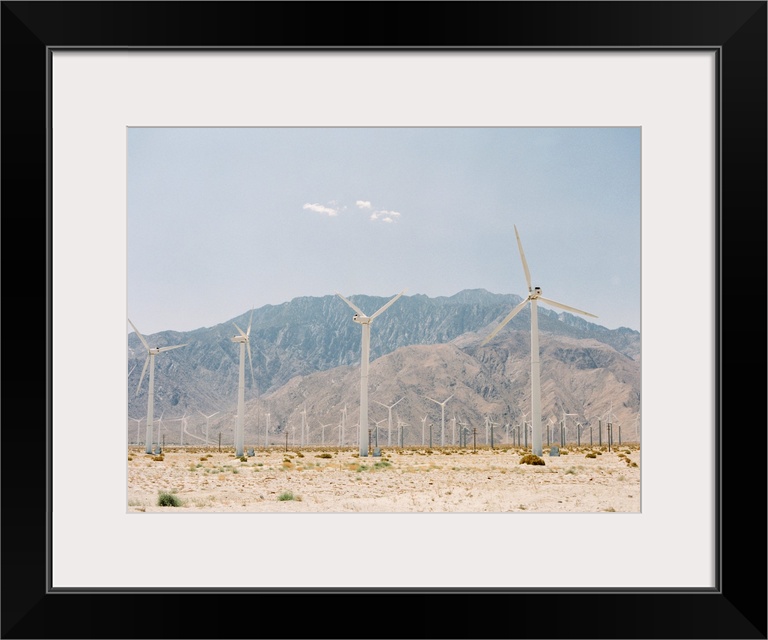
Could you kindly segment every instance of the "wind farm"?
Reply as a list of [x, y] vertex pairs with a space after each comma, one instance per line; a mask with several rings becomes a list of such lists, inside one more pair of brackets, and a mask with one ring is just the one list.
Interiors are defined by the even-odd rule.
[[[388, 504], [397, 483], [430, 497], [412, 496], [409, 510], [485, 511], [639, 511], [640, 391], [640, 137], [638, 128], [393, 127], [180, 129], [136, 127], [128, 132], [128, 316], [141, 321], [127, 337], [127, 395], [123, 431], [129, 454], [129, 503], [153, 511], [151, 492], [175, 490], [190, 509], [229, 509], [217, 499], [207, 507], [198, 493], [229, 485], [230, 473], [243, 489], [230, 507], [236, 510], [406, 510], [406, 503]], [[543, 486], [556, 478], [583, 492], [539, 503], [518, 493], [527, 485]], [[616, 495], [632, 495], [611, 505], [591, 505], [588, 496], [606, 477], [617, 482]], [[442, 476], [454, 475], [455, 486], [474, 482], [480, 495], [455, 503]], [[279, 499], [281, 482], [303, 500]], [[336, 506], [319, 499], [319, 491], [339, 493]], [[507, 497], [481, 502], [493, 492], [489, 477]], [[175, 236], [174, 246], [161, 245], [159, 237]], [[417, 489], [411, 479], [433, 477]], [[623, 472], [603, 466], [610, 458]]]
[[[190, 511], [457, 511], [636, 512], [640, 510], [640, 468], [639, 411], [626, 407], [639, 385], [606, 384], [602, 366], [583, 372], [584, 361], [566, 362], [588, 345], [583, 357], [609, 363], [608, 354], [624, 363], [621, 377], [634, 369], [630, 358], [620, 358], [612, 346], [547, 333], [541, 342], [544, 366], [540, 368], [547, 425], [546, 452], [534, 453], [532, 385], [520, 383], [530, 379], [530, 355], [522, 345], [527, 333], [525, 317], [508, 336], [490, 342], [531, 300], [519, 301], [500, 323], [491, 317], [447, 343], [404, 345], [382, 354], [370, 321], [376, 317], [383, 324], [391, 307], [392, 318], [381, 329], [389, 334], [418, 298], [401, 292], [392, 297], [364, 302], [378, 310], [366, 317], [359, 304], [336, 293], [354, 312], [364, 334], [350, 335], [349, 363], [293, 378], [283, 385], [264, 382], [265, 393], [245, 395], [245, 359], [255, 389], [268, 359], [249, 356], [252, 341], [258, 354], [270, 353], [258, 309], [228, 322], [238, 333], [227, 341], [237, 349], [222, 360], [237, 376], [230, 375], [230, 406], [224, 396], [196, 409], [193, 392], [180, 394], [169, 422], [180, 427], [164, 430], [160, 449], [151, 449], [150, 466], [143, 466], [137, 427], [143, 420], [132, 410], [126, 418], [129, 460], [129, 511], [168, 510], [153, 503], [152, 490], [180, 485], [170, 477], [183, 472], [188, 476], [177, 495]], [[177, 354], [160, 378], [165, 389], [194, 364]], [[184, 342], [194, 354], [226, 347], [224, 324], [215, 341]], [[318, 308], [334, 309], [326, 322], [331, 326], [348, 326], [338, 308], [322, 303]], [[616, 480], [617, 498], [609, 502], [610, 489], [595, 490], [595, 475], [605, 481]], [[279, 497], [288, 491], [301, 498], [287, 507]], [[377, 490], [361, 494], [354, 489], [360, 479]], [[466, 485], [462, 502], [448, 497]], [[432, 483], [415, 482], [417, 475], [428, 473]], [[569, 482], [559, 500], [555, 486]], [[539, 486], [536, 500], [525, 491]], [[549, 328], [552, 312], [542, 312]], [[550, 353], [570, 355], [552, 361]], [[618, 438], [620, 422], [628, 425]], [[492, 308], [503, 314], [501, 302]], [[142, 347], [147, 338], [136, 334]], [[424, 322], [415, 317], [408, 326]], [[421, 494], [431, 496], [426, 505]]]

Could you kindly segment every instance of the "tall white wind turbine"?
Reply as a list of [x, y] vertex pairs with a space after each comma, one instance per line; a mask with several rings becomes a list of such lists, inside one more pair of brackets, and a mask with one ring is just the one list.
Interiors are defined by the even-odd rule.
[[483, 345], [490, 341], [504, 326], [530, 302], [531, 330], [531, 390], [532, 412], [532, 452], [536, 455], [542, 455], [541, 419], [541, 395], [539, 339], [537, 305], [539, 301], [564, 310], [596, 318], [594, 314], [574, 308], [541, 296], [542, 291], [540, 287], [532, 287], [530, 274], [523, 250], [519, 234], [515, 225], [515, 234], [529, 292], [527, 298], [514, 308], [510, 312], [492, 332], [482, 341]]
[[235, 436], [234, 438], [235, 442], [236, 456], [240, 457], [244, 455], [244, 396], [245, 374], [244, 363], [245, 365], [245, 351], [246, 343], [248, 346], [248, 358], [250, 366], [252, 383], [255, 385], [255, 381], [252, 364], [249, 336], [251, 329], [253, 310], [252, 309], [247, 330], [244, 332], [233, 321], [233, 324], [240, 334], [234, 337], [230, 340], [240, 345], [239, 366], [238, 407]]
[[441, 402], [438, 401], [426, 396], [423, 397], [430, 400], [441, 406], [441, 446], [445, 447], [445, 412], [444, 414], [445, 405], [453, 396], [455, 394], [451, 394], [448, 398]]
[[355, 305], [339, 293], [336, 294], [349, 306], [354, 310], [353, 321], [361, 325], [362, 331], [361, 368], [360, 407], [359, 434], [359, 455], [367, 458], [369, 445], [368, 426], [368, 374], [370, 350], [370, 326], [373, 320], [381, 314], [395, 302], [406, 291], [403, 290], [370, 316], [366, 315]]
[[155, 356], [164, 352], [186, 346], [188, 343], [172, 346], [151, 348], [147, 341], [130, 320], [128, 320], [135, 332], [147, 350], [147, 354], [139, 382], [137, 386], [136, 395], [138, 395], [142, 383], [147, 370], [149, 368], [148, 406], [147, 413], [146, 440], [146, 453], [152, 454], [152, 435], [153, 421], [154, 399], [154, 368]]
[[376, 401], [375, 402], [380, 405], [388, 409], [388, 428], [387, 447], [391, 446], [392, 417], [392, 408], [406, 397], [404, 396], [391, 405], [386, 405], [380, 402]]

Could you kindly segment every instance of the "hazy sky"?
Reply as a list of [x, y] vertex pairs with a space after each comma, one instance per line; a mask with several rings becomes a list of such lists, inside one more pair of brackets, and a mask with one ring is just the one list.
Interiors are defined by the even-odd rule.
[[469, 287], [525, 296], [528, 291], [512, 225], [518, 228], [534, 286], [541, 286], [543, 296], [598, 315], [594, 322], [613, 329], [622, 326], [640, 330], [640, 128], [305, 128], [128, 128], [127, 277], [128, 315], [144, 335], [168, 329], [185, 331], [221, 323], [254, 307], [286, 302], [296, 297], [363, 294], [389, 297], [406, 288], [406, 295], [449, 296]]

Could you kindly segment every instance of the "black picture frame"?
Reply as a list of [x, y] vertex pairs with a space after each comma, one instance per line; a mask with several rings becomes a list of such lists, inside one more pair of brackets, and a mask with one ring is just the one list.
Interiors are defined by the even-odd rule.
[[[764, 378], [753, 373], [764, 358], [766, 215], [766, 1], [615, 2], [107, 2], [2, 2], [2, 201], [8, 246], [3, 257], [6, 342], [5, 421], [2, 431], [2, 638], [25, 638], [386, 637], [455, 638], [766, 638], [766, 432], [746, 423], [760, 420], [763, 406], [744, 409], [765, 396]], [[50, 553], [50, 470], [52, 298], [50, 223], [49, 54], [56, 48], [259, 48], [346, 49], [568, 48], [709, 49], [718, 52], [720, 106], [717, 193], [716, 391], [717, 451], [717, 588], [704, 591], [639, 589], [631, 592], [534, 590], [515, 594], [497, 590], [326, 590], [151, 592], [132, 590], [52, 593], [49, 589]], [[744, 349], [744, 329], [752, 317], [758, 318], [758, 344]], [[29, 354], [45, 344], [45, 384], [39, 359]], [[723, 323], [726, 295], [732, 302], [729, 325]], [[194, 613], [202, 608], [211, 612], [212, 624]], [[319, 602], [324, 614], [301, 615]], [[39, 473], [31, 477], [32, 460], [39, 461]], [[762, 301], [755, 312], [747, 304]], [[84, 459], [99, 452], [83, 451]]]

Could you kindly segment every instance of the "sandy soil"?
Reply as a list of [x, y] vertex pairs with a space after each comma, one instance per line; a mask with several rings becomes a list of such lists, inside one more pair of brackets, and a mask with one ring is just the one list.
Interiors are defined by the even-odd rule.
[[[357, 449], [315, 448], [257, 449], [242, 462], [231, 448], [167, 448], [160, 457], [145, 453], [143, 447], [128, 448], [127, 508], [129, 512], [360, 512], [454, 512], [458, 513], [503, 512], [626, 512], [640, 513], [640, 449], [635, 445], [608, 448], [570, 446], [560, 450], [560, 456], [551, 456], [545, 446], [542, 465], [521, 464], [521, 457], [530, 452], [513, 447], [490, 448], [381, 449], [381, 456], [359, 457]], [[160, 492], [173, 493], [182, 506], [157, 506]]]

